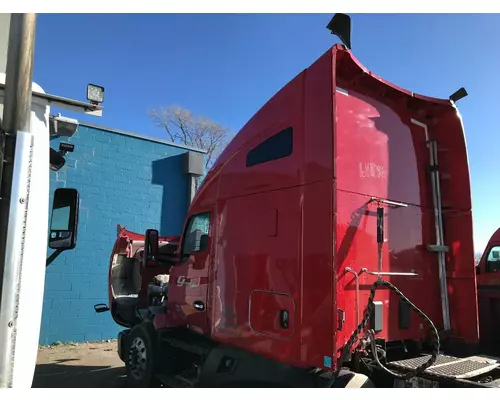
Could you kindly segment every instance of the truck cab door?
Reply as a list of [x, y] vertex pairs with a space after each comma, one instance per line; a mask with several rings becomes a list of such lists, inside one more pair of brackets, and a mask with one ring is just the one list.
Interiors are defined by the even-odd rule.
[[211, 229], [211, 212], [203, 212], [190, 216], [183, 237], [179, 253], [180, 261], [172, 268], [169, 286], [168, 307], [172, 318], [168, 325], [185, 326], [201, 334], [209, 334], [208, 315], [208, 281], [210, 265]]

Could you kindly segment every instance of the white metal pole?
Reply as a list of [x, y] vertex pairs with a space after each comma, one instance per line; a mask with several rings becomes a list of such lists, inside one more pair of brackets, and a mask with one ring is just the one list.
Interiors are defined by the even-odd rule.
[[3, 131], [0, 135], [0, 162], [4, 168], [0, 176], [0, 188], [1, 192], [0, 209], [0, 343], [0, 388], [7, 388], [12, 387], [14, 352], [16, 333], [16, 319], [19, 295], [19, 287], [21, 272], [19, 263], [6, 263], [7, 244], [7, 236], [11, 203], [16, 200], [10, 198], [13, 179], [13, 171], [16, 140], [16, 132], [21, 131], [30, 131], [30, 125], [34, 52], [36, 20], [36, 14], [12, 14], [10, 25], [7, 57], [4, 109], [2, 125]]

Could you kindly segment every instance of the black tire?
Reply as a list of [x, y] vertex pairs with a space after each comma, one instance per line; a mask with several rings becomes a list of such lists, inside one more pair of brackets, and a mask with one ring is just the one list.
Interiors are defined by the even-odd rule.
[[158, 382], [155, 376], [156, 370], [156, 354], [157, 342], [156, 344], [157, 335], [151, 323], [141, 323], [132, 329], [127, 339], [127, 349], [125, 355], [125, 362], [128, 386], [136, 388], [158, 387]]

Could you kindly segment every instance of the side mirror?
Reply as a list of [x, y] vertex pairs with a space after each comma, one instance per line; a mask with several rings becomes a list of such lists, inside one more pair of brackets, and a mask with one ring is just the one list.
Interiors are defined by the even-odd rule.
[[480, 273], [480, 265], [478, 265], [480, 264], [476, 265], [476, 275], [479, 275]]
[[203, 234], [200, 238], [199, 251], [204, 251], [208, 249], [209, 241], [209, 237], [207, 234]]
[[148, 229], [145, 233], [145, 241], [143, 255], [143, 265], [146, 267], [153, 267], [157, 265], [158, 252], [159, 242], [159, 234], [157, 230], [153, 229]]
[[[202, 234], [200, 237], [198, 250], [195, 252], [202, 252], [208, 250], [209, 246], [209, 235], [207, 234]], [[206, 267], [205, 266], [199, 263], [194, 263], [193, 265], [193, 269], [203, 269]]]
[[72, 249], [76, 246], [78, 222], [79, 200], [79, 195], [77, 189], [60, 188], [55, 190], [51, 216], [49, 239], [49, 248], [61, 251]]

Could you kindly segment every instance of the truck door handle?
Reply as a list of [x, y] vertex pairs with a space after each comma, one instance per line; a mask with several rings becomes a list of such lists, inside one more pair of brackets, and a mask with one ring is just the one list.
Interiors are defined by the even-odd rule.
[[281, 310], [280, 313], [280, 324], [282, 328], [287, 329], [289, 326], [289, 312], [286, 310]]
[[199, 311], [203, 311], [205, 310], [205, 306], [203, 302], [201, 301], [196, 301], [193, 303], [193, 307], [197, 310]]

